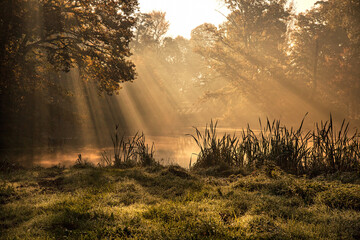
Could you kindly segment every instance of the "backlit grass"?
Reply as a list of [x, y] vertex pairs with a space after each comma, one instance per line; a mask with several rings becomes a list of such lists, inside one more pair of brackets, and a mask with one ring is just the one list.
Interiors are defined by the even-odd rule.
[[1, 173], [0, 196], [1, 200], [0, 239], [358, 239], [360, 235], [360, 197], [359, 176], [344, 176], [347, 174], [325, 175], [312, 179], [289, 175], [277, 167], [260, 169], [248, 175], [234, 174], [227, 177], [215, 177], [199, 175], [176, 166], [121, 169], [88, 167], [64, 169], [58, 167], [47, 169], [40, 168], [15, 171], [11, 173]]
[[303, 131], [304, 118], [301, 122], [298, 128], [288, 127], [281, 124], [280, 120], [270, 121], [268, 118], [264, 126], [259, 119], [260, 126], [258, 131], [252, 130], [249, 125], [246, 129], [243, 129], [240, 135], [235, 135], [225, 134], [219, 137], [217, 134], [217, 122], [212, 122], [205, 129], [203, 134], [195, 127], [195, 134], [190, 135], [199, 147], [199, 152], [197, 155], [197, 161], [191, 166], [195, 170], [199, 170], [203, 172], [212, 168], [218, 171], [222, 171], [228, 168], [253, 171], [264, 166], [277, 166], [289, 173], [300, 175], [305, 174], [314, 176], [325, 173], [344, 172], [360, 172], [360, 136], [356, 130], [352, 133], [350, 133], [349, 123], [344, 120], [337, 131], [330, 114], [330, 119], [325, 122], [316, 123], [315, 129], [311, 131]]

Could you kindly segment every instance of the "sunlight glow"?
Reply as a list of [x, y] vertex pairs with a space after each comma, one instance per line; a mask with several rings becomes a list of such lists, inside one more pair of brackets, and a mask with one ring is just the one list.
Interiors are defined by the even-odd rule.
[[296, 12], [300, 13], [298, 12], [303, 12], [311, 8], [318, 0], [295, 0], [294, 2], [294, 4], [295, 2]]
[[229, 12], [222, 1], [216, 0], [145, 0], [139, 0], [140, 6], [140, 10], [143, 12], [149, 12], [153, 10], [161, 11], [166, 12], [166, 19], [170, 22], [170, 26], [169, 31], [167, 35], [173, 37], [180, 35], [186, 38], [190, 38], [191, 30], [200, 25], [204, 23], [212, 23], [216, 25], [220, 24], [227, 19], [221, 14], [227, 15]]
[[[219, 0], [147, 0], [139, 0], [141, 12], [150, 12], [153, 10], [166, 12], [166, 18], [170, 23], [170, 27], [167, 36], [176, 37], [179, 35], [189, 39], [190, 38], [191, 30], [204, 23], [211, 23], [215, 25], [219, 25], [226, 20], [225, 16], [230, 12], [226, 7], [223, 1]], [[295, 0], [294, 2], [297, 12], [302, 12], [312, 7], [316, 0]]]

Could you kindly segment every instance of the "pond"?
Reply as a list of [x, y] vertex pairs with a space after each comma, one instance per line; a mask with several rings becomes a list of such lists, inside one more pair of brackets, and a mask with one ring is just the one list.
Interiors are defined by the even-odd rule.
[[[35, 154], [25, 154], [18, 158], [19, 161], [25, 165], [29, 163], [45, 167], [49, 167], [59, 165], [68, 167], [74, 165], [77, 159], [79, 154], [81, 154], [82, 159], [90, 162], [96, 165], [102, 160], [102, 153], [114, 160], [114, 154], [113, 147], [102, 147], [102, 148], [91, 146], [86, 147], [77, 147], [67, 148], [58, 147], [53, 149], [45, 148], [34, 150]], [[196, 160], [199, 149], [192, 137], [184, 134], [174, 134], [170, 135], [146, 135], [146, 143], [150, 148], [153, 142], [155, 147], [155, 152], [154, 159], [164, 165], [177, 164], [185, 168], [189, 168], [190, 161], [194, 164]], [[217, 136], [220, 137], [225, 133], [240, 133], [240, 130], [228, 128], [217, 128]], [[194, 130], [189, 128], [184, 132], [194, 133]], [[205, 128], [200, 128], [201, 133], [203, 134]]]

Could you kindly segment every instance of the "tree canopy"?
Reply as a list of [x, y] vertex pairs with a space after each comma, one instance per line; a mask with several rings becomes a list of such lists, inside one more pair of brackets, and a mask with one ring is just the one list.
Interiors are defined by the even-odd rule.
[[45, 70], [58, 71], [67, 71], [75, 67], [79, 69], [83, 78], [97, 80], [99, 89], [111, 93], [119, 89], [119, 83], [133, 80], [135, 75], [135, 65], [126, 58], [130, 56], [129, 43], [133, 36], [132, 29], [135, 23], [134, 13], [137, 7], [137, 0], [108, 0], [104, 1], [90, 0], [63, 0], [59, 1], [47, 0], [6, 0], [1, 2], [0, 28], [1, 32], [0, 42], [1, 50], [1, 72], [2, 78], [1, 91], [12, 86], [19, 80], [19, 86], [39, 82]]
[[296, 14], [291, 4], [284, 0], [249, 0], [223, 0], [230, 11], [226, 21], [218, 27], [210, 24], [203, 24], [192, 31], [192, 40], [195, 44], [195, 51], [202, 55], [211, 69], [229, 83], [233, 87], [238, 88], [233, 93], [238, 97], [249, 100], [252, 105], [257, 105], [261, 110], [274, 113], [278, 110], [283, 113], [286, 108], [290, 112], [299, 108], [294, 106], [307, 105], [304, 110], [310, 106], [315, 110], [324, 114], [331, 112], [356, 117], [359, 104], [359, 59], [359, 2], [354, 0], [338, 1], [333, 0], [317, 2], [313, 8], [304, 13]]
[[133, 46], [135, 50], [139, 51], [149, 47], [159, 47], [164, 37], [168, 30], [170, 25], [166, 18], [166, 13], [158, 11], [153, 11], [149, 13], [137, 13], [137, 21], [135, 29], [135, 35], [133, 39]]
[[290, 56], [291, 62], [289, 69], [291, 75], [295, 81], [303, 83], [310, 93], [312, 97], [326, 102], [333, 103], [333, 107], [347, 112], [349, 116], [354, 117], [358, 112], [360, 104], [360, 51], [360, 2], [351, 0], [341, 1], [330, 0], [326, 2], [320, 1], [311, 10], [296, 17], [296, 25], [290, 34], [291, 44]]

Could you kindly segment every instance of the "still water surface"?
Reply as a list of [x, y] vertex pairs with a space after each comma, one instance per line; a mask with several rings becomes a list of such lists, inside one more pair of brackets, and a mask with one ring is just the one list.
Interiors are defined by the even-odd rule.
[[[154, 156], [156, 160], [165, 165], [172, 164], [178, 164], [183, 167], [188, 168], [189, 166], [190, 159], [193, 154], [198, 152], [198, 149], [194, 141], [191, 137], [183, 135], [184, 136], [146, 136], [146, 142], [150, 148], [153, 142], [155, 146], [155, 154]], [[114, 153], [112, 147], [105, 148], [85, 147], [68, 150], [56, 149], [56, 151], [46, 151], [38, 155], [32, 156], [34, 165], [39, 165], [45, 167], [50, 167], [56, 165], [63, 165], [67, 167], [75, 164], [79, 154], [81, 154], [83, 160], [86, 160], [96, 165], [102, 160], [102, 154], [105, 150], [107, 156], [111, 156], [112, 161]], [[19, 160], [23, 162], [27, 161], [26, 158]], [[196, 155], [191, 158], [196, 159]]]
[[[146, 142], [150, 148], [153, 142], [155, 146], [155, 160], [164, 165], [177, 164], [187, 169], [191, 160], [193, 165], [196, 160], [199, 149], [192, 137], [184, 134], [179, 135], [156, 136], [146, 135]], [[33, 165], [39, 165], [45, 167], [49, 167], [61, 164], [60, 165], [68, 167], [75, 164], [79, 154], [81, 154], [82, 159], [90, 162], [96, 165], [103, 159], [102, 154], [105, 150], [107, 156], [111, 156], [112, 161], [114, 157], [113, 147], [102, 148], [92, 147], [80, 147], [78, 148], [64, 149], [60, 148], [54, 149], [57, 151], [43, 151], [39, 154], [34, 154], [31, 161]], [[240, 133], [240, 130], [225, 128], [217, 128], [217, 136], [220, 137], [225, 133]], [[25, 157], [19, 160], [24, 163], [29, 162]], [[199, 129], [203, 135], [204, 132], [204, 127]], [[188, 133], [194, 133], [194, 130], [189, 130]]]

